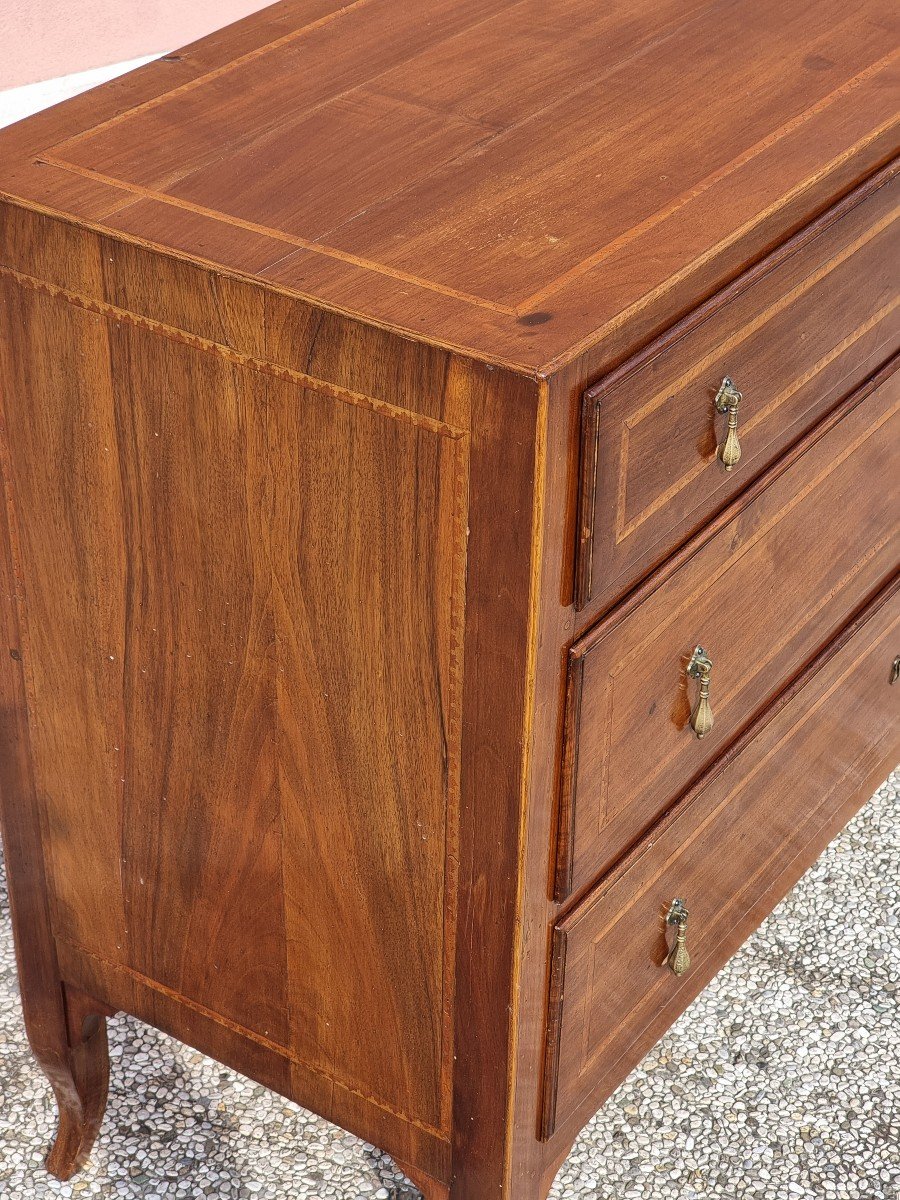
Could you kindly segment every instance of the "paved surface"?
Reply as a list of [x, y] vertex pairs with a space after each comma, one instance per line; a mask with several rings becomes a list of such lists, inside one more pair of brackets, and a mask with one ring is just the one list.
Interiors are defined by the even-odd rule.
[[[884, 787], [584, 1131], [554, 1186], [553, 1200], [743, 1200], [886, 1200], [900, 1196], [900, 772]], [[274, 1200], [415, 1200], [419, 1195], [376, 1150], [135, 1021], [120, 1017], [111, 1022], [113, 1076], [108, 1114], [88, 1169], [74, 1182], [61, 1185], [44, 1174], [41, 1161], [55, 1124], [49, 1091], [28, 1050], [21, 1024], [4, 882], [0, 882], [0, 1196], [22, 1200], [84, 1196], [115, 1200], [186, 1200], [190, 1197]]]

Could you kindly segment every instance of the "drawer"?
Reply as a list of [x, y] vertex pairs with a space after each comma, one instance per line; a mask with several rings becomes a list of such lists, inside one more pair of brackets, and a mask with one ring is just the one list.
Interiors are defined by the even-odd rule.
[[[772, 908], [897, 761], [900, 750], [900, 682], [891, 687], [893, 661], [900, 652], [900, 592], [896, 579], [796, 682], [716, 767], [592, 895], [555, 927], [544, 1092], [544, 1132], [547, 1136], [586, 1106], [593, 1110], [605, 1099]], [[676, 897], [687, 907], [686, 945], [691, 964], [677, 976], [666, 959], [675, 948], [675, 928], [666, 921]]]
[[[817, 652], [895, 569], [900, 551], [900, 472], [896, 469], [900, 435], [900, 375], [896, 359], [836, 409], [641, 588], [584, 637], [570, 651], [558, 853], [557, 896], [561, 900], [608, 868]], [[702, 646], [712, 662], [710, 697], [715, 724], [701, 740], [690, 724], [700, 687], [686, 672], [696, 646]]]
[[[899, 179], [882, 173], [641, 354], [586, 393], [583, 415], [575, 607], [604, 610], [669, 554], [828, 411], [878, 369], [900, 346], [900, 306], [897, 265], [900, 260]], [[726, 437], [728, 416], [718, 412], [714, 401], [725, 377], [730, 377], [741, 394], [736, 417], [741, 457], [731, 470], [725, 470], [719, 455]]]

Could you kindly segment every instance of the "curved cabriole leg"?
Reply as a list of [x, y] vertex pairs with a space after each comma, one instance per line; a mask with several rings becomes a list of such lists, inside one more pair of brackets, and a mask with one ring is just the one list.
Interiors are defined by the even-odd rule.
[[65, 1001], [68, 1046], [63, 1058], [38, 1058], [52, 1085], [59, 1111], [58, 1131], [46, 1161], [47, 1170], [59, 1180], [67, 1181], [84, 1165], [96, 1139], [106, 1107], [109, 1079], [109, 1060], [106, 1019], [113, 1012], [71, 988], [66, 988]]
[[69, 1179], [84, 1162], [96, 1136], [106, 1104], [109, 1066], [105, 1019], [112, 1011], [62, 983], [51, 922], [38, 794], [34, 779], [19, 614], [14, 598], [19, 594], [7, 509], [0, 504], [0, 684], [0, 820], [24, 1020], [30, 1044], [55, 1093], [60, 1113], [59, 1131], [46, 1165], [60, 1179]]

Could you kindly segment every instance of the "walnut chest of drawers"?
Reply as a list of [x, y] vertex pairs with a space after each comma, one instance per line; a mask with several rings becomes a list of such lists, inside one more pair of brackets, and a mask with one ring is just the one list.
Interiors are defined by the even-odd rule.
[[127, 1011], [388, 1150], [432, 1200], [541, 1200], [582, 1125], [888, 773], [900, 752], [900, 563], [898, 231], [896, 5], [888, 1], [660, 0], [623, 5], [499, 0], [290, 0], [0, 134], [0, 399], [2, 403], [2, 817], [26, 1024], [61, 1111], [48, 1169], [66, 1178], [84, 1162], [102, 1120], [108, 1076], [106, 1018]]

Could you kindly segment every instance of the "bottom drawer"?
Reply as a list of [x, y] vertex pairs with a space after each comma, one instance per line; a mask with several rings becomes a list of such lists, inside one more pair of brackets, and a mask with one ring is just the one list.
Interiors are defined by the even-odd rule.
[[[898, 576], [816, 661], [599, 887], [555, 927], [544, 1092], [544, 1137], [575, 1117], [579, 1125], [611, 1092], [772, 908], [894, 765], [900, 750], [900, 681], [891, 687], [893, 661], [900, 653], [900, 580]], [[678, 928], [666, 921], [678, 897], [690, 913], [685, 936], [691, 965], [679, 976], [668, 962]]]

